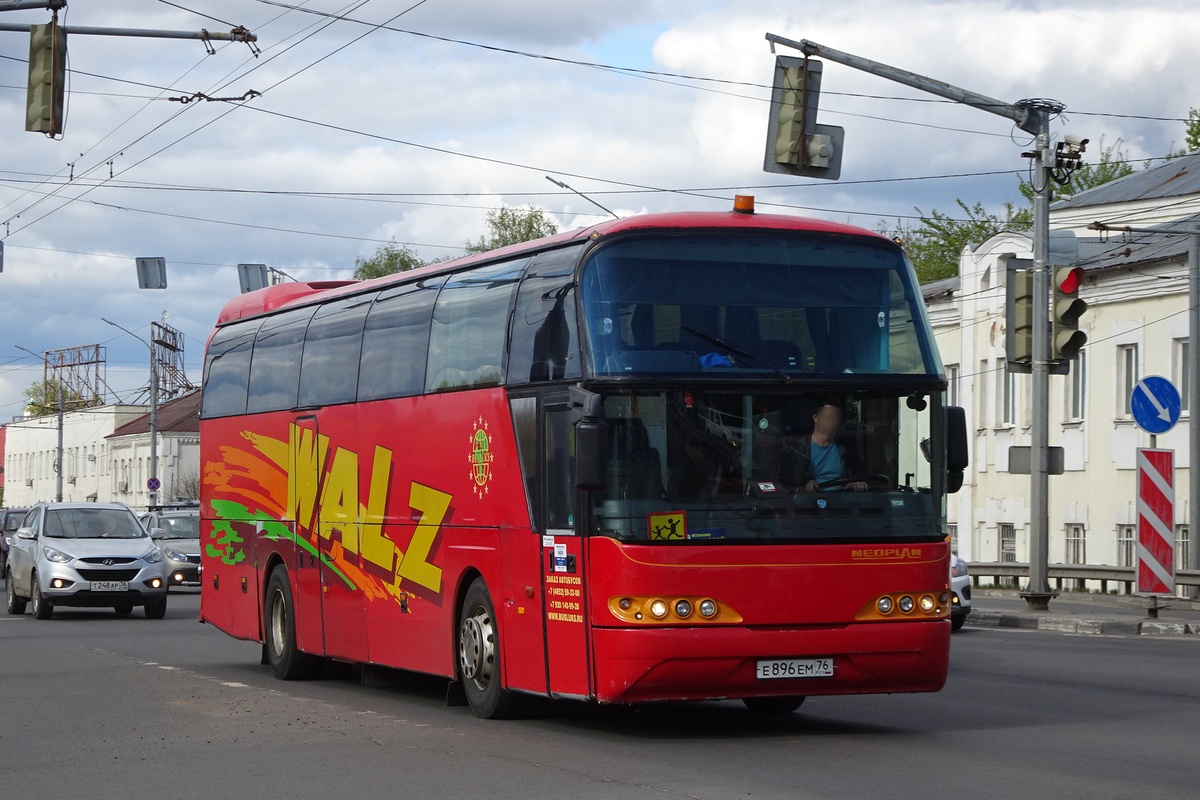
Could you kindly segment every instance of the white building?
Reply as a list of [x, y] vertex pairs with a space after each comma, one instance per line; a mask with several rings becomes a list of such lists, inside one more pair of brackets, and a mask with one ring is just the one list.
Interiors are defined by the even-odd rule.
[[[1088, 274], [1079, 295], [1090, 305], [1080, 323], [1089, 340], [1068, 376], [1050, 376], [1050, 444], [1064, 448], [1064, 475], [1050, 477], [1050, 563], [1132, 566], [1134, 562], [1135, 516], [1135, 450], [1151, 441], [1133, 422], [1128, 401], [1139, 378], [1157, 374], [1173, 380], [1184, 399], [1183, 417], [1173, 430], [1157, 439], [1157, 446], [1175, 449], [1177, 566], [1183, 566], [1188, 539], [1188, 413], [1186, 391], [1189, 370], [1197, 368], [1197, 356], [1188, 343], [1187, 237], [1165, 233], [1110, 235], [1102, 239], [1086, 227], [1095, 220], [1117, 225], [1183, 228], [1200, 222], [1200, 154], [1193, 154], [1080, 194], [1052, 207], [1051, 228], [1072, 230], [1081, 237], [1078, 263]], [[1029, 377], [1005, 369], [1005, 257], [1032, 258], [1032, 242], [1022, 234], [1003, 233], [962, 254], [959, 277], [923, 288], [950, 384], [950, 402], [964, 407], [973, 436], [970, 473], [961, 492], [950, 497], [949, 518], [959, 551], [969, 562], [1029, 561], [1029, 475], [1009, 474], [1008, 447], [1030, 445]]]
[[[146, 482], [151, 475], [149, 467], [149, 416], [144, 406], [113, 405], [70, 412], [63, 414], [63, 500], [70, 502], [123, 502], [138, 510], [149, 503]], [[58, 416], [22, 418], [7, 424], [4, 442], [5, 506], [20, 507], [55, 499], [57, 479]], [[194, 491], [199, 477], [199, 447], [198, 424], [199, 395], [198, 391], [162, 405], [158, 412], [160, 498], [165, 501]]]

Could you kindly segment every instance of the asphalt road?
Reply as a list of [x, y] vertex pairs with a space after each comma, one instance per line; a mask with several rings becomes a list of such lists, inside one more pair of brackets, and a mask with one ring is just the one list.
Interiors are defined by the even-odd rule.
[[277, 682], [259, 662], [259, 648], [197, 623], [198, 595], [173, 593], [164, 622], [106, 612], [58, 610], [50, 622], [0, 614], [0, 798], [340, 798], [344, 797], [631, 798], [709, 797], [716, 798], [1166, 798], [1195, 797], [1200, 783], [1200, 637], [1104, 637], [970, 628], [954, 637], [951, 678], [945, 690], [935, 695], [817, 698], [787, 717], [755, 717], [733, 702], [634, 709], [601, 709], [574, 704], [539, 710], [530, 718], [505, 722], [477, 721], [465, 707], [445, 707], [442, 683], [397, 672], [367, 688], [350, 678], [298, 683]]

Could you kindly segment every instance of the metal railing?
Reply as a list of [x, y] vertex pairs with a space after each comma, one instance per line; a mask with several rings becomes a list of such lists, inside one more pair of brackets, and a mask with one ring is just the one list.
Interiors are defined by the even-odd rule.
[[[1099, 584], [1100, 593], [1107, 593], [1109, 583], [1120, 584], [1122, 594], [1133, 594], [1135, 571], [1133, 567], [1126, 567], [1056, 564], [1049, 564], [1048, 576], [1058, 591], [1064, 590], [1064, 582], [1076, 581], [1074, 588], [1086, 590], [1089, 582]], [[967, 567], [974, 587], [980, 587], [980, 577], [991, 577], [997, 586], [996, 579], [1007, 579], [1015, 581], [1029, 576], [1029, 564], [1016, 562], [970, 562]], [[1176, 587], [1200, 587], [1200, 570], [1177, 570], [1175, 575]]]

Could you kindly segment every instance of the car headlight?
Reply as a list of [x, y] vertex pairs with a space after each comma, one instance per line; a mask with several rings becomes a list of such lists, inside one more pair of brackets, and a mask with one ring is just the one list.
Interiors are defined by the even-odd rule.
[[148, 563], [161, 563], [163, 560], [163, 554], [156, 548], [142, 556], [142, 559]]
[[968, 569], [967, 562], [961, 558], [956, 556], [951, 572], [951, 577], [964, 577], [968, 575]]
[[54, 548], [48, 546], [44, 546], [43, 550], [45, 557], [50, 561], [56, 563], [67, 563], [73, 560], [74, 558]]
[[161, 548], [161, 554], [171, 561], [182, 562], [187, 562], [187, 556], [174, 548], [168, 547]]

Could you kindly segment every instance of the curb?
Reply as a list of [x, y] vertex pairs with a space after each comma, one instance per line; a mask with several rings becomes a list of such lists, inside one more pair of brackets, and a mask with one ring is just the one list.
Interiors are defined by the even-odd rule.
[[1074, 617], [1036, 616], [974, 610], [966, 619], [966, 625], [974, 627], [996, 627], [1079, 634], [1164, 635], [1174, 636], [1183, 635], [1200, 635], [1200, 622], [1168, 622], [1148, 620], [1082, 619]]

